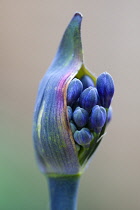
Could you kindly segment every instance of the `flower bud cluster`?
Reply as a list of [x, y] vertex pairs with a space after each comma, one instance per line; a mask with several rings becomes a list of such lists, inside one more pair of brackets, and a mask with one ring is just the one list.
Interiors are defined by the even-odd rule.
[[94, 82], [91, 77], [87, 76], [89, 75], [85, 75], [80, 79], [74, 78], [70, 83], [67, 90], [67, 106], [68, 116], [70, 124], [70, 127], [73, 134], [73, 137], [76, 143], [84, 147], [88, 146], [94, 139], [94, 136], [96, 136], [100, 134], [105, 124], [109, 123], [112, 117], [112, 109], [110, 105], [114, 92], [114, 83], [112, 78], [109, 74], [105, 72], [100, 75], [97, 79], [96, 84], [94, 84]]

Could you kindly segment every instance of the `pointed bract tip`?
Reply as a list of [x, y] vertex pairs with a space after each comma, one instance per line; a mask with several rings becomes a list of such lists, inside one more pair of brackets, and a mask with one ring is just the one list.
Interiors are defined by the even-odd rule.
[[83, 16], [80, 12], [76, 12], [74, 16], [78, 16], [82, 18], [83, 18]]
[[77, 12], [76, 12], [73, 17], [72, 20], [73, 22], [73, 20], [79, 23], [81, 23], [83, 17], [81, 13]]

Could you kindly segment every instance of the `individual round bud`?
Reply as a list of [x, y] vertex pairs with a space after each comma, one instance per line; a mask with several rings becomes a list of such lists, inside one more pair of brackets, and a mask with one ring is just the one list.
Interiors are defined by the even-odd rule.
[[79, 101], [80, 106], [88, 111], [91, 111], [92, 107], [96, 105], [97, 103], [98, 98], [98, 94], [97, 89], [93, 87], [88, 87], [90, 88], [87, 88], [82, 92], [80, 96]]
[[97, 80], [96, 84], [97, 88], [100, 98], [101, 105], [106, 108], [110, 108], [109, 107], [111, 103], [112, 98], [114, 94], [114, 82], [110, 74], [106, 72], [102, 73], [97, 79]]
[[77, 129], [74, 123], [71, 121], [70, 123], [70, 127], [73, 134]]
[[67, 90], [67, 104], [71, 106], [71, 104], [72, 106], [74, 102], [76, 102], [80, 95], [83, 89], [83, 85], [81, 81], [79, 79], [75, 78], [70, 82], [70, 83]]
[[109, 123], [111, 121], [113, 112], [112, 107], [110, 106], [107, 113], [107, 118], [106, 122]]
[[94, 87], [94, 83], [91, 77], [87, 75], [84, 75], [81, 79], [82, 84], [83, 82], [83, 89], [85, 89], [91, 86]]
[[73, 119], [72, 118], [72, 108], [69, 106], [67, 106], [68, 116], [69, 120]]
[[88, 113], [85, 109], [78, 107], [77, 107], [73, 113], [73, 119], [76, 125], [80, 128], [84, 127], [87, 123], [89, 118], [89, 114]]
[[74, 139], [76, 142], [77, 143], [82, 146], [84, 146], [89, 145], [93, 138], [93, 135], [88, 128], [83, 128], [80, 130], [75, 131], [74, 135]]
[[106, 112], [105, 108], [98, 105], [97, 105], [93, 107], [89, 120], [89, 124], [88, 125], [90, 129], [96, 131], [94, 132], [99, 133], [104, 125], [106, 121]]

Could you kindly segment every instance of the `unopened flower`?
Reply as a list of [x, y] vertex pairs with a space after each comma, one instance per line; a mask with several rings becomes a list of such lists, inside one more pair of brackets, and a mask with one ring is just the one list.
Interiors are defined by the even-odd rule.
[[97, 89], [95, 87], [91, 87], [91, 86], [87, 88], [81, 93], [81, 94], [79, 98], [79, 102], [80, 106], [90, 112], [93, 106], [97, 104], [98, 96]]
[[109, 107], [111, 103], [112, 98], [114, 94], [114, 84], [113, 79], [109, 73], [105, 72], [101, 74], [97, 79], [97, 89], [99, 94], [101, 105], [105, 107], [105, 108], [109, 108]]
[[106, 120], [106, 113], [107, 115], [105, 108], [102, 107], [98, 105], [97, 105], [95, 106], [94, 106], [91, 112], [91, 114], [89, 120], [89, 126], [91, 130], [95, 130], [93, 131], [97, 133], [101, 132], [102, 129], [105, 124]]
[[83, 85], [81, 81], [75, 78], [70, 82], [70, 83], [68, 87], [67, 94], [67, 104], [70, 105], [71, 105], [75, 102], [76, 102], [80, 95], [83, 89]]
[[84, 147], [85, 147], [85, 146], [90, 144], [93, 138], [93, 135], [88, 128], [83, 128], [80, 130], [75, 131], [74, 136], [74, 138], [75, 142]]
[[85, 89], [89, 87], [94, 87], [95, 86], [93, 81], [91, 77], [87, 75], [83, 75], [85, 76], [82, 76], [81, 81], [83, 85], [83, 89]]
[[[79, 13], [76, 13], [66, 29], [56, 55], [52, 63], [41, 81], [38, 92], [34, 113], [33, 137], [37, 160], [41, 171], [48, 174], [62, 174], [67, 175], [78, 174], [82, 172], [85, 165], [96, 150], [103, 137], [106, 127], [106, 115], [109, 122], [108, 110], [114, 93], [114, 85], [112, 77], [108, 73], [104, 73], [97, 78], [90, 73], [85, 67], [83, 63], [83, 57], [81, 41], [80, 29], [82, 17]], [[93, 134], [97, 132], [97, 136]]]
[[77, 107], [73, 113], [73, 119], [76, 125], [80, 128], [84, 127], [87, 123], [88, 121], [89, 116], [88, 112], [84, 109], [79, 107]]

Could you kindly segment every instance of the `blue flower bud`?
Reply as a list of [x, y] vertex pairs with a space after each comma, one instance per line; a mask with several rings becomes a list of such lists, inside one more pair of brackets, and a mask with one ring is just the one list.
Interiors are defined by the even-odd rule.
[[94, 83], [92, 79], [92, 78], [87, 75], [85, 75], [81, 78], [81, 82], [83, 83], [83, 89], [85, 89], [91, 86], [94, 87]]
[[107, 113], [107, 120], [106, 120], [108, 124], [110, 121], [111, 121], [113, 112], [112, 107], [110, 106]]
[[69, 106], [67, 106], [68, 116], [69, 120], [73, 119], [72, 118], [72, 108]]
[[99, 133], [104, 125], [106, 121], [106, 112], [105, 108], [102, 107], [98, 105], [97, 105], [93, 107], [89, 120], [89, 124], [88, 124], [90, 129], [96, 131], [94, 132]]
[[74, 123], [71, 121], [70, 123], [70, 127], [73, 134], [77, 129]]
[[74, 134], [74, 140], [80, 145], [84, 146], [89, 145], [93, 138], [93, 135], [88, 128], [82, 128], [82, 129], [78, 131], [78, 129]]
[[110, 74], [106, 72], [102, 73], [97, 79], [97, 80], [96, 84], [98, 92], [100, 97], [101, 105], [106, 108], [110, 108], [109, 107], [111, 103], [112, 98], [114, 94], [114, 83], [112, 78]]
[[75, 102], [76, 102], [80, 95], [83, 89], [83, 85], [81, 81], [79, 79], [75, 78], [70, 82], [70, 83], [67, 90], [67, 104], [70, 105], [71, 105]]
[[87, 123], [88, 121], [89, 116], [88, 112], [84, 109], [79, 107], [77, 107], [73, 113], [73, 119], [76, 125], [80, 128], [84, 127]]
[[97, 104], [98, 96], [97, 89], [92, 87], [88, 87], [90, 88], [87, 88], [82, 92], [80, 96], [79, 101], [80, 106], [88, 111], [91, 111], [92, 107], [96, 105]]

